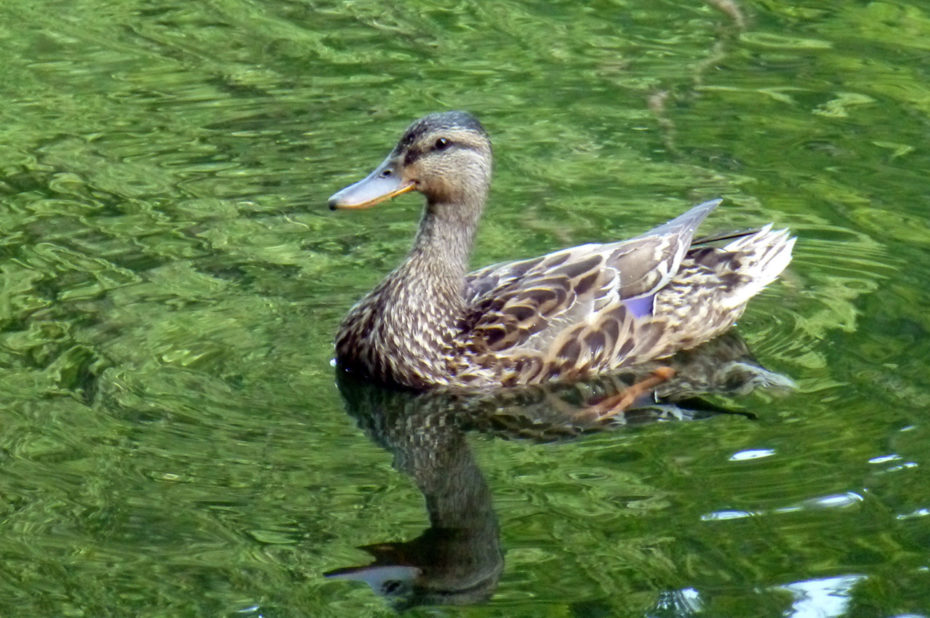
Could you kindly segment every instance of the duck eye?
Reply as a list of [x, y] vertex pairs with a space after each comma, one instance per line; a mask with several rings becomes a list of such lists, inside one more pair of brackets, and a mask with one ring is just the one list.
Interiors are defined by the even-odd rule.
[[396, 580], [388, 580], [382, 585], [382, 589], [385, 594], [391, 594], [397, 591], [397, 589], [401, 586], [401, 582]]
[[452, 144], [448, 139], [444, 137], [439, 137], [436, 141], [434, 145], [434, 150], [442, 150], [446, 148]]

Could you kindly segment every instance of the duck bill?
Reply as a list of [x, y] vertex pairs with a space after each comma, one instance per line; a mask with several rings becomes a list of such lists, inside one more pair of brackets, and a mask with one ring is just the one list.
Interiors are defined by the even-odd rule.
[[346, 187], [329, 197], [329, 206], [331, 210], [340, 209], [365, 209], [397, 196], [414, 190], [416, 184], [412, 181], [404, 181], [399, 173], [399, 166], [394, 157], [389, 157], [363, 180]]

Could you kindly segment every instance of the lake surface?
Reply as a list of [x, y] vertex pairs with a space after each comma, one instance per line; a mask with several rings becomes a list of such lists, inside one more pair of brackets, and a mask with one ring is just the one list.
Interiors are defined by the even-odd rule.
[[[466, 607], [411, 611], [484, 616], [930, 616], [930, 291], [930, 9], [922, 2], [548, 2], [454, 3], [89, 1], [5, 1], [0, 9], [0, 239], [0, 616], [389, 616], [394, 605], [458, 603]], [[329, 213], [325, 199], [378, 164], [410, 121], [426, 112], [465, 108], [479, 116], [495, 142], [495, 182], [474, 255], [475, 266], [639, 233], [708, 198], [726, 200], [701, 229], [710, 232], [774, 222], [798, 235], [794, 261], [782, 278], [753, 301], [737, 329], [760, 364], [796, 382], [793, 392], [709, 397], [714, 405], [743, 412], [556, 435], [450, 413], [448, 406], [337, 387], [331, 363], [333, 334], [343, 313], [402, 257], [416, 228], [421, 199], [408, 195], [369, 212]], [[323, 575], [373, 561], [374, 545], [395, 558], [430, 560], [445, 596], [404, 590], [390, 571], [387, 600], [363, 583]], [[468, 535], [442, 535], [441, 518], [468, 519]]]

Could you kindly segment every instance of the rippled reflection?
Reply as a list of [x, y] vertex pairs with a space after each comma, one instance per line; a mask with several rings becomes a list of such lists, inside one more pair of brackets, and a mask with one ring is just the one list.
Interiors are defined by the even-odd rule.
[[[491, 491], [471, 453], [465, 435], [470, 431], [478, 431], [509, 439], [528, 439], [540, 442], [571, 438], [588, 432], [616, 430], [624, 426], [664, 420], [694, 420], [732, 412], [703, 399], [707, 395], [745, 395], [759, 388], [781, 390], [793, 388], [791, 379], [760, 366], [739, 336], [730, 333], [691, 351], [681, 353], [666, 363], [676, 371], [670, 380], [639, 396], [628, 408], [605, 420], [587, 412], [597, 403], [623, 393], [654, 371], [658, 363], [633, 368], [624, 373], [585, 383], [521, 388], [492, 393], [417, 393], [378, 387], [337, 369], [338, 386], [347, 410], [369, 438], [392, 454], [394, 468], [412, 478], [425, 499], [430, 527], [414, 540], [399, 542], [382, 542], [360, 547], [375, 559], [369, 565], [338, 568], [327, 573], [329, 578], [364, 581], [399, 610], [418, 605], [467, 604], [485, 601], [493, 595], [504, 568], [498, 520], [492, 505]], [[659, 598], [656, 608], [668, 607], [676, 596], [671, 592]], [[748, 418], [754, 418], [750, 412], [740, 412]]]

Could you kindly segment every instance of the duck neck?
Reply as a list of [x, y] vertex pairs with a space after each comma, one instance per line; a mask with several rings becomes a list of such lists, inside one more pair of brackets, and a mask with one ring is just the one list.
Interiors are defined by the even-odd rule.
[[406, 261], [416, 263], [416, 271], [426, 276], [441, 289], [453, 283], [459, 298], [467, 269], [481, 208], [476, 210], [463, 205], [431, 202], [426, 205], [413, 246]]
[[450, 211], [442, 206], [437, 208], [432, 204], [427, 204], [413, 245], [406, 258], [391, 276], [403, 282], [400, 287], [410, 292], [394, 299], [397, 316], [423, 316], [417, 320], [418, 328], [431, 327], [437, 339], [444, 339], [443, 333], [452, 328], [464, 311], [463, 288], [476, 224], [464, 226], [451, 217], [445, 216]]

